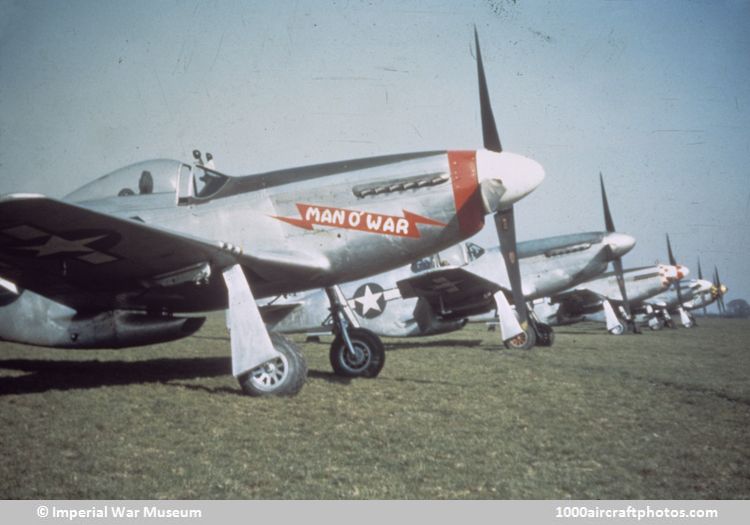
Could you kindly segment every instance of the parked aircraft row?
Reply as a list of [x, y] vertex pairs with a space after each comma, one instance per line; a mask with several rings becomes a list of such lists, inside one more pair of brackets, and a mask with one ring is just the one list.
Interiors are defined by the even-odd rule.
[[[704, 286], [681, 288], [687, 269], [674, 263], [624, 271], [620, 258], [634, 246], [635, 238], [615, 231], [602, 180], [605, 230], [516, 243], [514, 205], [543, 181], [546, 172], [535, 160], [503, 150], [493, 114], [476, 31], [475, 42], [483, 147], [476, 150], [439, 150], [342, 161], [243, 176], [221, 174], [212, 163], [154, 160], [133, 164], [101, 177], [58, 200], [35, 194], [0, 195], [0, 339], [38, 345], [72, 348], [119, 348], [179, 339], [199, 330], [205, 319], [201, 312], [227, 310], [232, 369], [244, 392], [251, 395], [294, 395], [303, 387], [308, 369], [299, 347], [279, 333], [317, 329], [328, 325], [335, 336], [330, 355], [335, 372], [350, 377], [376, 377], [386, 362], [380, 335], [425, 335], [455, 330], [476, 316], [497, 315], [502, 339], [508, 346], [524, 348], [554, 342], [550, 324], [569, 321], [593, 308], [603, 311], [611, 332], [624, 331], [622, 319], [635, 328], [636, 311], [648, 298], [675, 288], [680, 309], [686, 308], [685, 295], [698, 307], [707, 303]], [[499, 245], [485, 248], [466, 240], [494, 223]], [[555, 314], [542, 315], [528, 306], [548, 301]], [[602, 274], [611, 262], [615, 272]], [[664, 309], [676, 307], [664, 300]]]
[[[392, 271], [340, 285], [336, 288], [348, 305], [354, 324], [383, 337], [406, 337], [434, 335], [461, 329], [468, 322], [489, 322], [500, 326], [501, 341], [508, 347], [529, 348], [534, 345], [549, 346], [555, 341], [552, 326], [588, 320], [601, 320], [613, 336], [623, 334], [627, 323], [634, 332], [642, 322], [654, 330], [671, 324], [671, 313], [679, 314], [683, 326], [691, 327], [696, 323], [689, 311], [718, 300], [727, 289], [703, 279], [686, 280], [690, 270], [675, 261], [668, 236], [669, 263], [622, 270], [623, 295], [617, 270], [605, 273], [609, 264], [622, 258], [636, 244], [633, 236], [615, 232], [602, 180], [602, 195], [607, 231], [563, 235], [517, 243], [524, 299], [531, 311], [529, 330], [519, 338], [506, 327], [505, 321], [515, 315], [507, 273], [498, 246], [484, 248], [473, 242], [466, 242]], [[287, 333], [324, 333], [330, 329], [330, 317], [325, 294], [319, 290], [296, 294], [289, 294], [258, 302], [264, 318], [272, 329]], [[343, 343], [338, 338], [331, 346], [331, 361], [334, 368], [350, 376], [371, 376], [372, 372], [367, 370], [368, 354], [381, 352], [370, 334], [361, 340], [359, 331], [352, 341], [359, 359], [342, 362], [345, 355]]]

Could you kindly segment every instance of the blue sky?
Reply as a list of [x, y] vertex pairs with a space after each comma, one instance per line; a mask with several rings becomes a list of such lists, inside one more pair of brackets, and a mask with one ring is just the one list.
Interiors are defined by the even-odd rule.
[[494, 108], [504, 148], [537, 159], [548, 172], [544, 185], [517, 206], [519, 239], [603, 228], [597, 173], [604, 173], [616, 226], [639, 239], [635, 249], [624, 258], [629, 267], [666, 259], [664, 235], [669, 231], [677, 256], [694, 271], [698, 255], [707, 274], [716, 263], [731, 292], [727, 299], [750, 296], [746, 259], [750, 253], [750, 31], [750, 1], [425, 1], [171, 2], [0, 1], [0, 193], [22, 191], [61, 196], [92, 179], [121, 166], [149, 158], [189, 158], [192, 148], [212, 151], [220, 168], [232, 175], [327, 161], [417, 150], [475, 148], [482, 145], [471, 29], [477, 24]]

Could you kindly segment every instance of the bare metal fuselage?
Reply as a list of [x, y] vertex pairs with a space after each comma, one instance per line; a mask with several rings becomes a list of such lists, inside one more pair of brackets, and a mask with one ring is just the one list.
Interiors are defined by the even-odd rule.
[[[432, 335], [460, 329], [466, 322], [467, 317], [483, 312], [493, 312], [496, 306], [491, 294], [501, 289], [509, 290], [510, 286], [504, 261], [497, 246], [488, 249], [479, 257], [472, 259], [469, 251], [461, 244], [440, 252], [436, 257], [428, 258], [430, 264], [461, 266], [466, 270], [493, 283], [495, 288], [485, 290], [474, 298], [473, 302], [451, 307], [450, 311], [438, 311], [421, 298], [402, 298], [397, 283], [419, 272], [415, 265], [405, 266], [388, 272], [343, 284], [341, 288], [361, 325], [382, 336], [401, 337]], [[591, 232], [553, 237], [517, 243], [524, 294], [529, 301], [560, 292], [603, 272], [611, 259], [611, 252], [607, 250], [608, 238], [606, 232]], [[300, 306], [293, 309], [269, 308], [264, 317], [271, 328], [283, 332], [313, 332], [321, 328], [328, 316], [328, 303], [326, 295], [321, 289], [307, 293], [293, 294], [270, 301], [273, 305], [295, 304]], [[378, 294], [377, 298], [367, 302], [368, 296], [362, 294]]]

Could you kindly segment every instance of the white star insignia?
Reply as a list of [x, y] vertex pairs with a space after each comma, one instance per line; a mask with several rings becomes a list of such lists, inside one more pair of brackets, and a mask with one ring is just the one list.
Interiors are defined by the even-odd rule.
[[28, 250], [37, 250], [36, 256], [40, 257], [62, 253], [71, 253], [82, 252], [89, 253], [95, 251], [87, 246], [89, 244], [106, 236], [101, 235], [85, 239], [75, 240], [71, 241], [55, 235], [51, 235], [47, 241], [40, 245], [34, 246], [19, 247], [19, 249]]
[[374, 310], [378, 312], [382, 311], [378, 303], [379, 299], [383, 295], [382, 292], [373, 293], [368, 284], [366, 285], [364, 295], [360, 297], [355, 298], [355, 302], [361, 303], [362, 307], [362, 315], [366, 315], [370, 310]]

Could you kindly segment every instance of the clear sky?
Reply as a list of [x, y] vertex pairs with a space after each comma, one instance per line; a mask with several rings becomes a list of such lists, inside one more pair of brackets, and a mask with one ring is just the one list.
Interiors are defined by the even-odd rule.
[[616, 227], [637, 237], [637, 246], [624, 259], [626, 267], [666, 260], [665, 233], [670, 234], [677, 257], [695, 272], [697, 256], [708, 275], [716, 263], [732, 297], [750, 298], [750, 168], [750, 1], [553, 1], [537, 0], [445, 1], [298, 1], [294, 2], [200, 1], [0, 1], [0, 192], [39, 192], [58, 197], [99, 176], [124, 165], [150, 158], [189, 159], [193, 147], [214, 153], [218, 168], [233, 175], [328, 161], [410, 151], [480, 147], [481, 141], [472, 30], [477, 25], [495, 114], [504, 148], [537, 159], [548, 174], [541, 188], [517, 206], [519, 240], [603, 228], [597, 173], [604, 173]]

